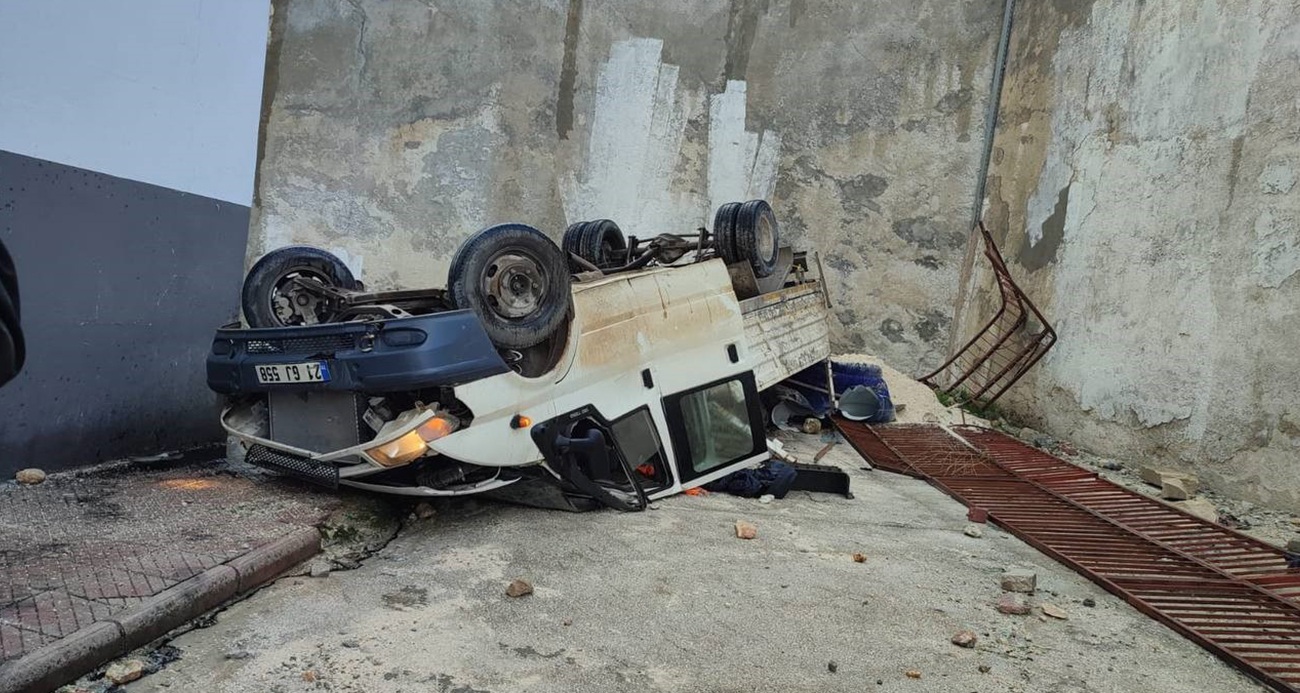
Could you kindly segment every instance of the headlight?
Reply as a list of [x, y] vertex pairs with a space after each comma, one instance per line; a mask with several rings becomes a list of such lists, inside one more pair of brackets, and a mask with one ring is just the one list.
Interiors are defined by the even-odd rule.
[[406, 464], [426, 454], [428, 450], [428, 443], [454, 432], [458, 426], [458, 420], [446, 414], [441, 414], [428, 420], [415, 429], [385, 444], [366, 450], [367, 455], [378, 464], [385, 467], [393, 467]]

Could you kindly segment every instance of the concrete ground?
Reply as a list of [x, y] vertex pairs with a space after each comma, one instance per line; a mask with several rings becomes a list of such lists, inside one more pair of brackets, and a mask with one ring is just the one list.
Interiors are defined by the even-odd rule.
[[[964, 536], [964, 508], [923, 482], [883, 472], [861, 472], [854, 452], [841, 444], [822, 461], [853, 469], [854, 499], [796, 492], [770, 504], [718, 494], [668, 499], [644, 514], [566, 513], [461, 500], [440, 504], [435, 518], [410, 523], [388, 546], [355, 569], [320, 578], [288, 577], [218, 614], [213, 624], [173, 639], [180, 659], [124, 688], [130, 693], [188, 690], [243, 692], [346, 691], [472, 693], [516, 691], [944, 691], [1234, 692], [1265, 690], [1209, 654], [1018, 540], [988, 525], [979, 539]], [[1000, 571], [1013, 564], [1036, 569], [1040, 589], [1034, 600], [1063, 608], [1068, 619], [1004, 615], [994, 610]], [[536, 593], [515, 600], [505, 595], [506, 584], [517, 577], [532, 582]], [[756, 523], [759, 537], [749, 542], [734, 537], [737, 518]], [[974, 649], [958, 648], [949, 639], [964, 628], [980, 636]], [[789, 445], [806, 460], [820, 444], [811, 437]]]

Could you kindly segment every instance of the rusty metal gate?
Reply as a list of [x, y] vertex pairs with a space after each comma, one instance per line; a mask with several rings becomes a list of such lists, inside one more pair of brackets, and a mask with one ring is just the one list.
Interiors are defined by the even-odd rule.
[[947, 429], [931, 425], [894, 425], [873, 427], [837, 418], [836, 423], [853, 447], [879, 467], [923, 478], [972, 508], [982, 509], [997, 524], [1250, 675], [1280, 691], [1300, 691], [1300, 606], [1293, 599], [1300, 597], [1300, 569], [1289, 568], [1286, 554], [1277, 548], [1106, 481], [1095, 474], [992, 430], [968, 426]]

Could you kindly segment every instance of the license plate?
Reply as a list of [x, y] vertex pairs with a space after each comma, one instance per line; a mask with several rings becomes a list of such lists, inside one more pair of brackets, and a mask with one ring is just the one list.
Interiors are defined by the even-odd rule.
[[320, 382], [327, 382], [331, 379], [327, 362], [302, 362], [304, 363], [259, 365], [255, 367], [259, 384], [286, 384]]

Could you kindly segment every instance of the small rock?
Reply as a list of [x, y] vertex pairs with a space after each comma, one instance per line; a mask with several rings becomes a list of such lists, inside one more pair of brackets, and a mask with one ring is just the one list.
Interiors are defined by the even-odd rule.
[[996, 609], [1001, 613], [1012, 615], [1028, 615], [1031, 611], [1031, 607], [1026, 598], [1020, 594], [1010, 593], [1004, 593], [999, 599], [996, 605]]
[[649, 506], [648, 506], [650, 510], [658, 510], [662, 507], [661, 504], [656, 502], [657, 503], [650, 503]]
[[922, 673], [918, 670], [909, 670], [904, 673], [908, 678], [915, 679], [919, 679], [922, 677]]
[[303, 681], [308, 682], [313, 682], [317, 681], [318, 677], [317, 673], [313, 670], [307, 670], [302, 673], [301, 677]]
[[758, 499], [761, 504], [768, 504], [772, 502], [776, 497], [772, 494], [763, 494]]
[[1100, 466], [1104, 469], [1115, 471], [1120, 471], [1124, 469], [1124, 465], [1118, 461], [1110, 460], [1104, 460]]
[[992, 670], [990, 665], [979, 665], [977, 670], [981, 673], [988, 673]]
[[976, 524], [969, 524], [964, 528], [963, 533], [967, 536], [973, 538], [982, 538], [982, 528]]
[[1064, 610], [1056, 606], [1049, 603], [1040, 604], [1040, 608], [1045, 615], [1056, 619], [1063, 620], [1069, 618]]
[[827, 668], [830, 673], [836, 673], [838, 669], [838, 664], [834, 660], [830, 660], [827, 665]]
[[341, 642], [341, 646], [345, 648], [350, 648], [352, 649], [359, 648], [360, 645], [358, 640], [354, 639], [348, 639]]
[[1003, 572], [1000, 577], [1000, 584], [1002, 589], [1006, 591], [1033, 594], [1036, 588], [1036, 573], [1026, 569], [1013, 568]]
[[228, 651], [224, 654], [224, 658], [230, 660], [242, 660], [252, 657], [252, 653], [247, 650], [241, 650], [234, 650]]
[[15, 475], [15, 479], [18, 483], [28, 485], [34, 485], [42, 483], [46, 480], [46, 474], [43, 470], [35, 468], [19, 470]]
[[865, 555], [859, 552], [852, 553], [852, 560], [857, 563], [863, 563], [866, 559]]
[[756, 538], [757, 534], [757, 527], [751, 523], [741, 520], [735, 521], [735, 534], [737, 538], [749, 540]]
[[1162, 477], [1161, 492], [1161, 497], [1170, 500], [1187, 500], [1194, 497], [1198, 488], [1199, 484], [1195, 477], [1173, 476]]
[[566, 626], [571, 626], [573, 622], [571, 618], [566, 618], [562, 620], [562, 625], [568, 627]]
[[1093, 598], [1086, 598], [1082, 601], [1082, 605], [1089, 608], [1093, 608], [1097, 605]]
[[507, 597], [517, 598], [532, 594], [534, 590], [532, 585], [527, 581], [520, 579], [514, 579], [508, 586], [506, 590]]
[[1300, 527], [1300, 517], [1294, 517], [1290, 519], [1291, 524]]
[[954, 645], [965, 648], [973, 648], [977, 642], [977, 638], [976, 634], [968, 630], [963, 630], [952, 636], [951, 641]]
[[1219, 518], [1217, 509], [1213, 503], [1202, 497], [1198, 497], [1187, 500], [1173, 502], [1172, 505], [1194, 516], [1210, 522], [1217, 522]]
[[414, 514], [418, 520], [427, 520], [436, 516], [436, 511], [431, 503], [426, 501], [422, 501], [415, 506]]
[[139, 679], [145, 674], [145, 663], [141, 660], [132, 658], [118, 661], [110, 665], [105, 671], [105, 675], [113, 684], [120, 685]]
[[325, 561], [313, 561], [309, 567], [309, 576], [315, 578], [320, 578], [327, 577], [331, 572], [332, 568], [329, 562]]

